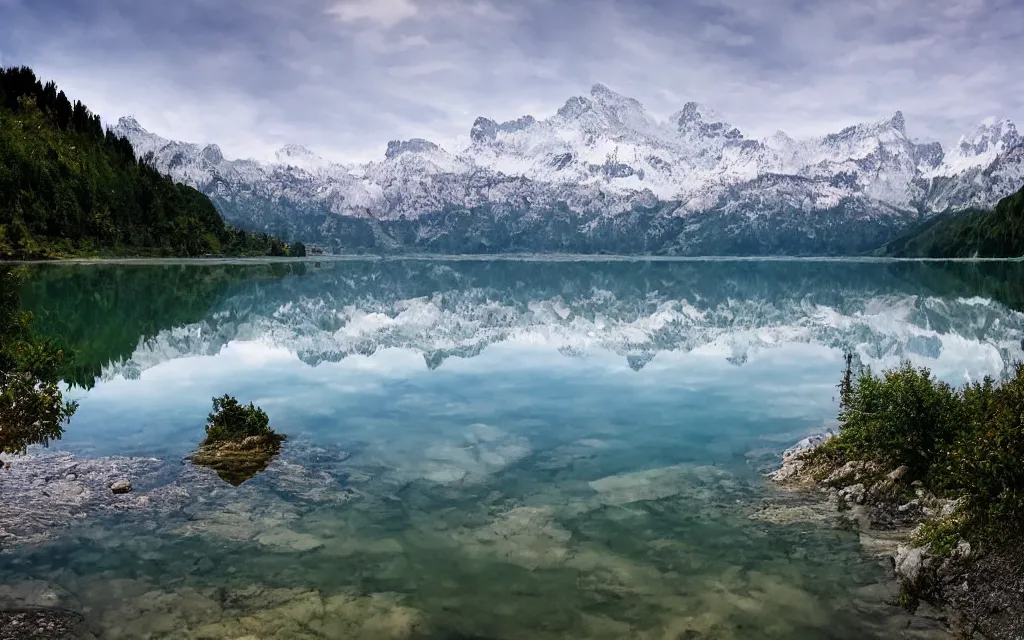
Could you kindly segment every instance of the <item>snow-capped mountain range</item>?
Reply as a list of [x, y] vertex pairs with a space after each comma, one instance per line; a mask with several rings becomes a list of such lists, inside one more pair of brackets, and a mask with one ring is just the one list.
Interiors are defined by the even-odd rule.
[[529, 115], [503, 124], [481, 117], [472, 126], [468, 147], [451, 151], [425, 139], [389, 142], [384, 160], [357, 165], [331, 163], [302, 146], [286, 145], [272, 162], [226, 159], [218, 146], [169, 141], [146, 131], [133, 118], [122, 118], [114, 128], [157, 168], [209, 195], [230, 222], [247, 229], [271, 231], [290, 239], [324, 243], [340, 250], [421, 250], [445, 252], [549, 251], [682, 254], [847, 253], [869, 250], [931, 214], [974, 206], [989, 207], [1024, 185], [1024, 141], [1010, 120], [985, 120], [948, 152], [938, 143], [921, 143], [908, 138], [902, 113], [817, 138], [796, 140], [781, 132], [763, 140], [751, 139], [702, 105], [690, 102], [664, 122], [656, 119], [637, 101], [597, 84], [588, 96], [572, 97], [551, 117], [539, 120]]

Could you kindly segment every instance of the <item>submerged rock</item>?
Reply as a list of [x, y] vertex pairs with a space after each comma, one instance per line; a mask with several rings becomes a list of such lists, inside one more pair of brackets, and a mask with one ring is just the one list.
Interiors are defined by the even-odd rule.
[[460, 546], [470, 556], [499, 558], [503, 561], [519, 565], [531, 570], [561, 566], [570, 555], [568, 546], [573, 534], [556, 522], [554, 510], [549, 507], [515, 507], [497, 516], [487, 525], [467, 531], [459, 530], [454, 535]]
[[756, 511], [750, 515], [750, 519], [780, 525], [789, 525], [797, 523], [826, 523], [834, 519], [834, 515], [828, 505], [816, 504], [784, 505], [767, 503], [763, 505]]
[[[73, 522], [117, 512], [148, 511], [177, 511], [189, 500], [188, 480], [179, 476], [180, 467], [150, 458], [108, 457], [91, 459], [75, 457], [69, 454], [48, 452], [5, 458], [7, 468], [0, 472], [0, 494], [3, 506], [0, 510], [0, 550], [18, 544], [34, 544], [53, 537], [59, 530]], [[116, 494], [111, 488], [126, 477], [134, 478], [132, 493]]]
[[[403, 596], [387, 592], [359, 593], [343, 590], [326, 592], [307, 588], [277, 588], [257, 583], [242, 587], [222, 586], [203, 588], [184, 586], [168, 589], [148, 580], [99, 576], [76, 578], [67, 575], [80, 599], [73, 601], [64, 595], [55, 604], [37, 604], [37, 592], [60, 592], [60, 588], [47, 583], [33, 582], [0, 586], [0, 640], [93, 640], [97, 637], [112, 640], [135, 640], [143, 638], [174, 640], [289, 640], [300, 638], [363, 640], [382, 640], [411, 638], [424, 621], [423, 613], [405, 604]], [[25, 633], [32, 627], [23, 623], [41, 623], [45, 633]]]
[[288, 529], [280, 528], [256, 536], [256, 541], [261, 545], [276, 551], [293, 552], [299, 553], [316, 550], [324, 546], [322, 541], [312, 535], [296, 532]]
[[[186, 517], [188, 533], [209, 534], [234, 540], [252, 540], [262, 534], [283, 528], [301, 512], [326, 504], [346, 504], [363, 495], [348, 485], [354, 474], [339, 467], [351, 454], [340, 448], [325, 449], [300, 442], [265, 474], [265, 485], [254, 492], [237, 493], [212, 474], [192, 464], [180, 464], [180, 460], [121, 457], [81, 458], [69, 454], [43, 451], [21, 456], [0, 455], [6, 468], [0, 472], [0, 552], [27, 545], [35, 545], [59, 537], [67, 526], [116, 516], [116, 522], [143, 522], [146, 527], [167, 527], [180, 531], [182, 515]], [[280, 538], [270, 538], [269, 548], [294, 550], [310, 546], [311, 542], [291, 540], [286, 545], [278, 544]], [[129, 493], [115, 493], [113, 487], [123, 480], [132, 485]], [[114, 528], [105, 526], [97, 531], [113, 532]], [[109, 542], [119, 544], [115, 533]]]
[[219, 477], [234, 486], [238, 486], [266, 469], [271, 461], [279, 452], [285, 436], [276, 434], [259, 436], [250, 436], [238, 442], [230, 441], [218, 441], [210, 442], [208, 439], [190, 459], [194, 465], [213, 469]]
[[0, 640], [94, 640], [95, 636], [86, 629], [83, 616], [75, 612], [53, 608], [26, 608], [24, 609], [0, 610]]
[[[131, 482], [127, 480], [118, 480], [111, 484], [110, 487], [111, 492], [115, 494], [126, 494], [131, 492], [133, 488]], [[69, 474], [72, 476], [75, 474]]]

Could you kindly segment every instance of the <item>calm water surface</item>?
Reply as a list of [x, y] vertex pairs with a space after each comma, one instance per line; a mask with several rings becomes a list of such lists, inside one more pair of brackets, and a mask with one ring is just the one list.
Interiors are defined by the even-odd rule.
[[[83, 611], [101, 638], [899, 638], [890, 623], [899, 610], [885, 605], [886, 564], [861, 552], [856, 534], [807, 523], [777, 526], [750, 517], [770, 491], [759, 475], [788, 444], [834, 424], [836, 388], [846, 349], [876, 368], [911, 359], [953, 383], [999, 374], [1022, 353], [1024, 270], [1019, 263], [949, 264], [798, 261], [652, 262], [348, 260], [312, 262], [33, 265], [22, 295], [41, 331], [64, 341], [77, 355], [67, 378], [80, 407], [64, 439], [50, 449], [130, 469], [137, 487], [129, 508], [83, 508], [74, 521], [33, 544], [10, 544], [0, 552], [0, 586], [54, 590], [63, 605]], [[289, 440], [269, 470], [237, 488], [183, 462], [201, 439], [211, 397], [226, 393], [262, 406]]]

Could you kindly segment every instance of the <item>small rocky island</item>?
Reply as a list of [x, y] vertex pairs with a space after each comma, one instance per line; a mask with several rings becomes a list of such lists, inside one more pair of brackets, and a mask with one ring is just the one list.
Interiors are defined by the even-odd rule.
[[213, 400], [213, 410], [209, 415], [205, 438], [197, 452], [189, 458], [193, 464], [214, 470], [220, 478], [234, 486], [238, 486], [266, 469], [272, 459], [279, 453], [286, 436], [276, 433], [269, 425], [269, 418], [263, 410], [251, 403], [247, 406], [242, 405], [233, 397], [226, 395]]
[[1017, 364], [1002, 383], [989, 379], [957, 389], [934, 379], [928, 371], [908, 364], [877, 376], [867, 367], [855, 372], [850, 355], [840, 389], [839, 432], [808, 437], [784, 453], [782, 467], [768, 475], [773, 482], [797, 496], [795, 507], [785, 499], [763, 506], [759, 518], [775, 522], [834, 519], [859, 531], [864, 551], [890, 556], [900, 585], [899, 604], [914, 612], [923, 602], [940, 607], [953, 630], [964, 638], [1024, 639], [1024, 438], [1024, 365]]

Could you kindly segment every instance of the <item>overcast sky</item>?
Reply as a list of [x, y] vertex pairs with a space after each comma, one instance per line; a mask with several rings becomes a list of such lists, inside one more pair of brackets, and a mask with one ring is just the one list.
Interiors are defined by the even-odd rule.
[[821, 134], [904, 110], [910, 135], [949, 143], [986, 116], [1009, 117], [1024, 124], [1024, 0], [83, 0], [0, 0], [0, 65], [28, 64], [112, 122], [122, 115], [135, 115], [144, 127], [167, 138], [219, 143], [228, 156], [269, 157], [285, 143], [301, 143], [330, 158], [358, 160], [381, 158], [388, 139], [422, 137], [448, 144], [467, 133], [477, 115], [505, 121], [528, 113], [547, 118], [572, 95], [584, 94], [596, 81], [641, 100], [654, 115], [664, 118], [692, 99], [713, 108], [747, 134], [760, 137], [782, 129], [795, 136]]

